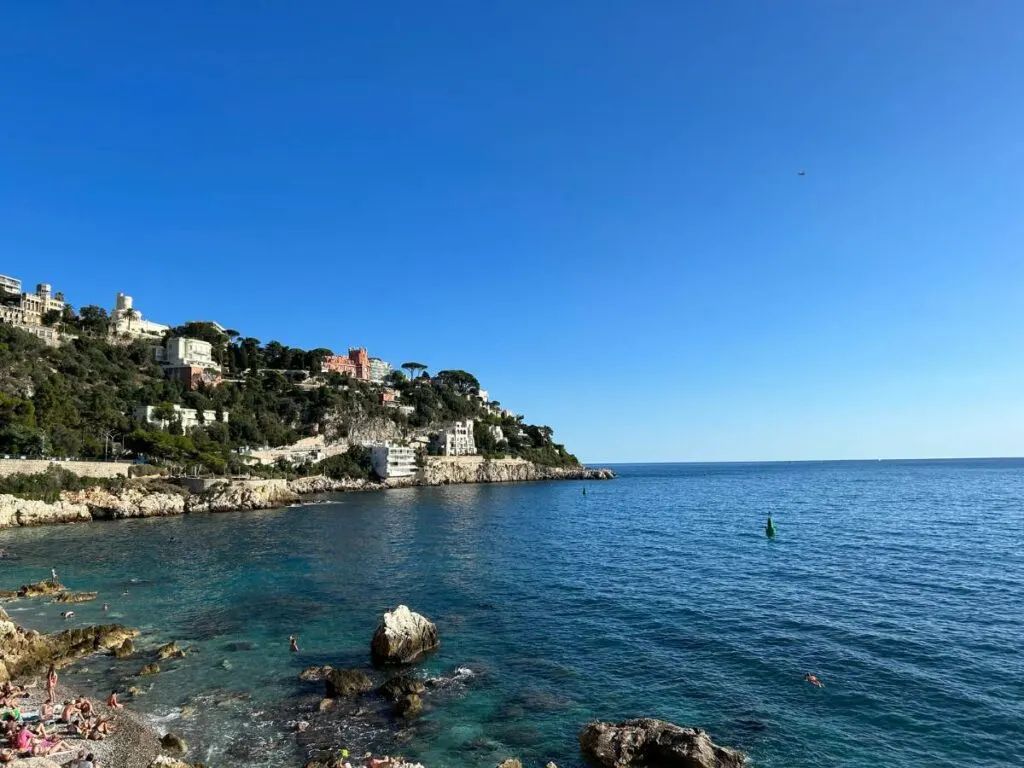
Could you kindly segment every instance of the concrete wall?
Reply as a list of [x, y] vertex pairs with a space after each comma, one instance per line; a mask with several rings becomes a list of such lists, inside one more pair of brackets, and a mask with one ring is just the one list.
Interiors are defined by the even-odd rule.
[[131, 464], [127, 462], [86, 462], [82, 461], [54, 462], [47, 460], [20, 460], [12, 459], [8, 460], [0, 459], [0, 477], [5, 477], [16, 474], [40, 474], [45, 472], [52, 466], [58, 466], [80, 476], [102, 478], [126, 477]]

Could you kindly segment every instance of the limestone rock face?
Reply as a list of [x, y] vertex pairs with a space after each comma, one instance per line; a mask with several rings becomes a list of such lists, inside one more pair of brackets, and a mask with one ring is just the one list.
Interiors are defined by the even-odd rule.
[[617, 724], [595, 722], [588, 725], [579, 733], [579, 740], [582, 752], [591, 763], [602, 768], [645, 768], [649, 766], [661, 768], [742, 768], [747, 759], [741, 752], [714, 744], [705, 731], [695, 728], [681, 727], [662, 720], [646, 718], [629, 720]]
[[265, 509], [283, 506], [298, 501], [298, 495], [289, 489], [287, 480], [275, 480], [241, 481], [218, 484], [201, 495], [190, 497], [187, 507], [188, 512], [214, 512]]
[[6, 494], [0, 494], [0, 528], [86, 521], [92, 520], [88, 508], [83, 505], [61, 501], [50, 503], [34, 500], [27, 500]]
[[536, 464], [519, 458], [495, 459], [485, 459], [479, 456], [441, 457], [429, 459], [423, 471], [423, 482], [427, 485], [441, 485], [453, 483], [480, 483], [578, 479], [582, 480], [611, 479], [615, 475], [610, 469], [594, 469], [581, 466], [573, 467], [553, 467]]
[[335, 698], [355, 695], [373, 689], [373, 684], [369, 677], [364, 673], [358, 670], [346, 669], [334, 669], [327, 676], [325, 680], [325, 695], [329, 698]]
[[333, 479], [320, 475], [300, 478], [288, 481], [287, 487], [292, 492], [301, 495], [359, 490], [365, 490], [382, 487], [380, 485], [361, 479], [344, 478], [340, 479]]
[[61, 497], [66, 501], [87, 506], [93, 518], [112, 519], [182, 515], [186, 510], [186, 493], [155, 492], [140, 486], [123, 488], [115, 493], [101, 487], [93, 487], [75, 492], [64, 492]]
[[391, 611], [385, 613], [371, 641], [371, 656], [375, 664], [383, 664], [396, 663], [405, 664], [414, 662], [424, 654], [439, 646], [439, 636], [436, 626], [425, 617], [412, 611], [406, 605], [400, 605]]

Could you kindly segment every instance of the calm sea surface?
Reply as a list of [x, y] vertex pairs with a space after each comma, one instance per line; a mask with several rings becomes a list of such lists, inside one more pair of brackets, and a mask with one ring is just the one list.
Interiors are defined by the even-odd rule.
[[[143, 644], [175, 639], [199, 650], [144, 682], [152, 690], [129, 704], [188, 737], [212, 765], [302, 765], [297, 744], [279, 725], [304, 691], [295, 675], [309, 663], [363, 665], [380, 612], [402, 601], [437, 621], [444, 645], [418, 672], [450, 681], [427, 700], [428, 712], [414, 727], [400, 730], [385, 723], [338, 723], [337, 744], [353, 750], [398, 749], [434, 768], [493, 765], [512, 754], [534, 765], [579, 766], [576, 731], [589, 720], [651, 715], [706, 728], [718, 742], [748, 750], [756, 767], [823, 766], [987, 767], [1024, 765], [1024, 460], [623, 466], [614, 482], [465, 486], [343, 495], [331, 503], [275, 511], [116, 522], [5, 532], [0, 540], [18, 559], [0, 561], [1, 587], [47, 577], [52, 565], [73, 589], [101, 591], [100, 601], [75, 606], [77, 624], [112, 618], [144, 629]], [[144, 661], [96, 658], [69, 679], [96, 692], [126, 683]], [[22, 601], [8, 606], [17, 620], [44, 629], [61, 628], [60, 606]], [[770, 542], [761, 531], [767, 513], [774, 515], [780, 534]], [[290, 633], [300, 634], [301, 654], [286, 651]], [[821, 691], [802, 681], [807, 671], [827, 684]]]

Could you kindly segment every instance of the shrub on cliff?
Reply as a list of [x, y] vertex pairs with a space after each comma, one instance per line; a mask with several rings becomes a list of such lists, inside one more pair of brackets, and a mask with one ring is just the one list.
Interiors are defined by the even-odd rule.
[[0, 478], [0, 493], [14, 495], [22, 498], [51, 502], [58, 501], [61, 491], [76, 491], [95, 486], [109, 487], [114, 481], [107, 479], [81, 477], [59, 466], [50, 466], [45, 472], [38, 474], [16, 474]]

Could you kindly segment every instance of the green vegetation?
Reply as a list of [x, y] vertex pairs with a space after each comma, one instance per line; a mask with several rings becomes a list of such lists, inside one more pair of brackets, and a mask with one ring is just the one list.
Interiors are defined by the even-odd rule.
[[124, 479], [108, 479], [81, 477], [61, 467], [51, 466], [46, 472], [32, 475], [14, 474], [0, 479], [0, 494], [10, 494], [24, 498], [52, 502], [58, 500], [61, 491], [76, 491], [95, 486], [111, 487], [123, 485]]
[[[399, 393], [399, 403], [416, 408], [409, 416], [381, 404], [381, 388], [340, 373], [321, 374], [321, 360], [333, 353], [328, 349], [305, 350], [243, 336], [235, 330], [222, 331], [210, 323], [189, 323], [170, 332], [211, 342], [214, 358], [223, 365], [225, 380], [220, 386], [188, 391], [180, 382], [166, 378], [154, 359], [151, 341], [108, 340], [109, 317], [101, 307], [84, 307], [77, 314], [70, 310], [46, 319], [79, 337], [59, 347], [48, 347], [33, 336], [0, 323], [0, 454], [94, 459], [141, 456], [145, 461], [171, 468], [198, 468], [217, 474], [252, 472], [269, 475], [323, 472], [333, 477], [370, 477], [369, 450], [359, 447], [310, 467], [257, 467], [245, 458], [245, 449], [288, 445], [305, 436], [324, 435], [330, 439], [346, 437], [369, 422], [393, 423], [403, 435], [425, 434], [449, 422], [470, 418], [477, 421], [475, 436], [481, 452], [489, 456], [519, 456], [544, 464], [575, 465], [576, 459], [552, 439], [551, 428], [523, 424], [522, 419], [490, 412], [478, 399], [479, 381], [465, 370], [446, 370], [428, 378], [424, 363], [404, 363], [411, 376], [395, 371], [386, 382]], [[201, 424], [185, 432], [177, 416], [175, 406], [197, 410]], [[154, 405], [154, 417], [167, 423], [164, 429], [135, 419], [136, 407]], [[38, 492], [47, 494], [56, 484], [72, 482], [61, 476]]]

